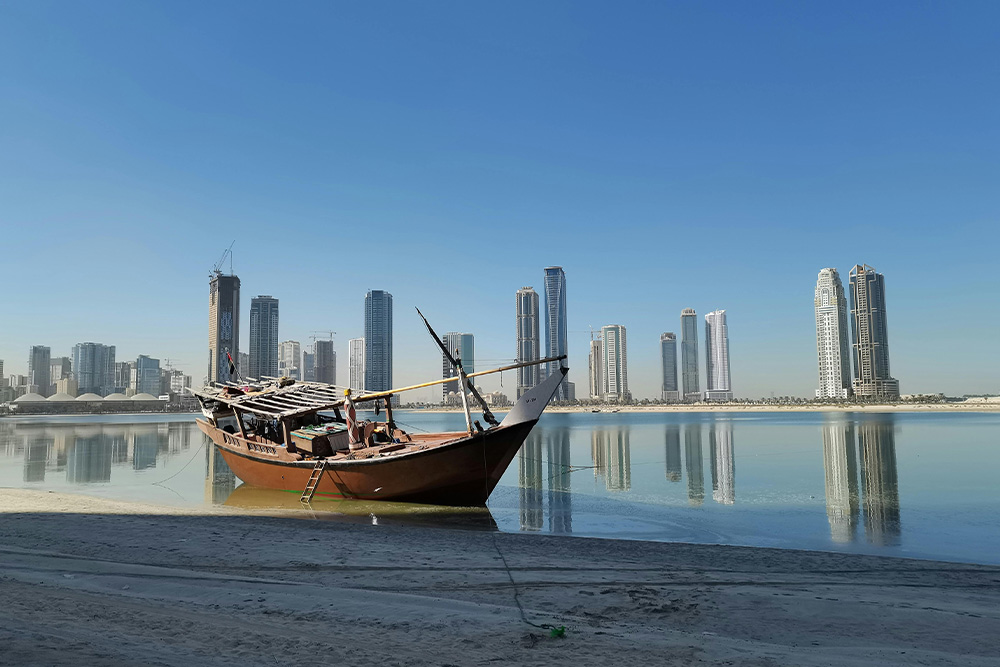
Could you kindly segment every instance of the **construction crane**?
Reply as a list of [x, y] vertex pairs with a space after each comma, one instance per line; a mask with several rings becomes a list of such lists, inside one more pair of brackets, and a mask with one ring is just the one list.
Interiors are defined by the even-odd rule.
[[209, 277], [213, 277], [217, 275], [221, 275], [221, 268], [228, 256], [230, 260], [230, 275], [233, 271], [232, 264], [232, 254], [231, 250], [235, 243], [235, 239], [224, 252], [220, 258], [213, 267]]
[[314, 330], [310, 337], [314, 343], [319, 338], [323, 338], [328, 339], [332, 341], [334, 336], [338, 332], [327, 330]]

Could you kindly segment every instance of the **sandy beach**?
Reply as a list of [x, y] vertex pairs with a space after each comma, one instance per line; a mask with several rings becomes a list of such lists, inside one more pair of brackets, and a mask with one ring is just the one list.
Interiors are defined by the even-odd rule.
[[[220, 508], [183, 510], [56, 493], [2, 489], [0, 499], [0, 665], [295, 665], [311, 662], [357, 665], [481, 665], [502, 663], [552, 665], [661, 664], [670, 665], [996, 665], [1000, 659], [1000, 567], [809, 552], [606, 540], [352, 522], [303, 520]], [[564, 637], [551, 638], [551, 626], [565, 626]]]

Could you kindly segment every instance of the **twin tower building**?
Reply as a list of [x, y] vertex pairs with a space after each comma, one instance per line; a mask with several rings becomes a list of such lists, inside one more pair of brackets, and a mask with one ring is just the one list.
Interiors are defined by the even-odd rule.
[[[850, 334], [848, 330], [848, 306], [843, 285], [836, 268], [824, 268], [819, 273], [815, 293], [815, 305], [819, 375], [819, 387], [816, 391], [816, 397], [822, 399], [844, 399], [854, 396], [865, 399], [894, 400], [899, 398], [899, 385], [890, 372], [885, 296], [884, 276], [868, 265], [855, 265], [850, 272]], [[853, 381], [851, 370], [852, 358], [854, 371]]]

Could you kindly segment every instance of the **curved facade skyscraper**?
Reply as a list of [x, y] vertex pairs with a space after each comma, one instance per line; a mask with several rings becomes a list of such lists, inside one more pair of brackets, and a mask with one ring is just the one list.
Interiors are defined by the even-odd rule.
[[681, 312], [681, 367], [682, 389], [684, 400], [692, 400], [696, 401], [701, 399], [700, 391], [698, 365], [698, 348], [697, 317], [695, 309], [687, 308]]
[[[566, 286], [566, 278], [562, 267], [554, 266], [544, 268], [544, 281], [546, 312], [545, 328], [546, 340], [546, 357], [566, 356], [568, 348], [568, 336]], [[562, 401], [570, 399], [568, 376], [562, 380], [553, 400]], [[546, 376], [559, 372], [560, 364], [568, 365], [565, 360], [547, 363]]]
[[733, 396], [731, 384], [728, 328], [725, 310], [717, 310], [705, 315], [706, 357], [707, 365], [706, 369], [707, 383], [706, 400], [732, 400]]
[[819, 384], [816, 394], [816, 398], [847, 398], [851, 392], [851, 375], [848, 348], [847, 303], [842, 283], [836, 268], [824, 268], [819, 273], [815, 293], [815, 307], [819, 377]]

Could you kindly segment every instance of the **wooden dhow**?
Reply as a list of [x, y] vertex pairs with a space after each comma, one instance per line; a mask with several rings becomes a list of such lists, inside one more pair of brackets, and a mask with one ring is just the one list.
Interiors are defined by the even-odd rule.
[[[356, 397], [329, 384], [269, 378], [261, 382], [224, 383], [191, 392], [199, 398], [205, 418], [197, 420], [198, 426], [212, 440], [235, 475], [248, 485], [295, 492], [304, 503], [317, 496], [370, 500], [386, 500], [462, 506], [484, 504], [568, 372], [564, 356], [513, 365], [466, 375], [459, 360], [445, 352], [455, 365], [459, 376], [382, 392], [362, 393]], [[392, 398], [398, 393], [458, 380], [481, 404], [487, 428], [472, 419], [466, 392], [461, 390], [467, 426], [466, 431], [416, 434], [403, 431], [393, 419]], [[501, 422], [497, 422], [471, 382], [471, 378], [517, 368], [558, 361], [559, 370], [520, 397]], [[375, 422], [357, 419], [355, 406], [372, 405], [384, 408], [384, 421]]]

